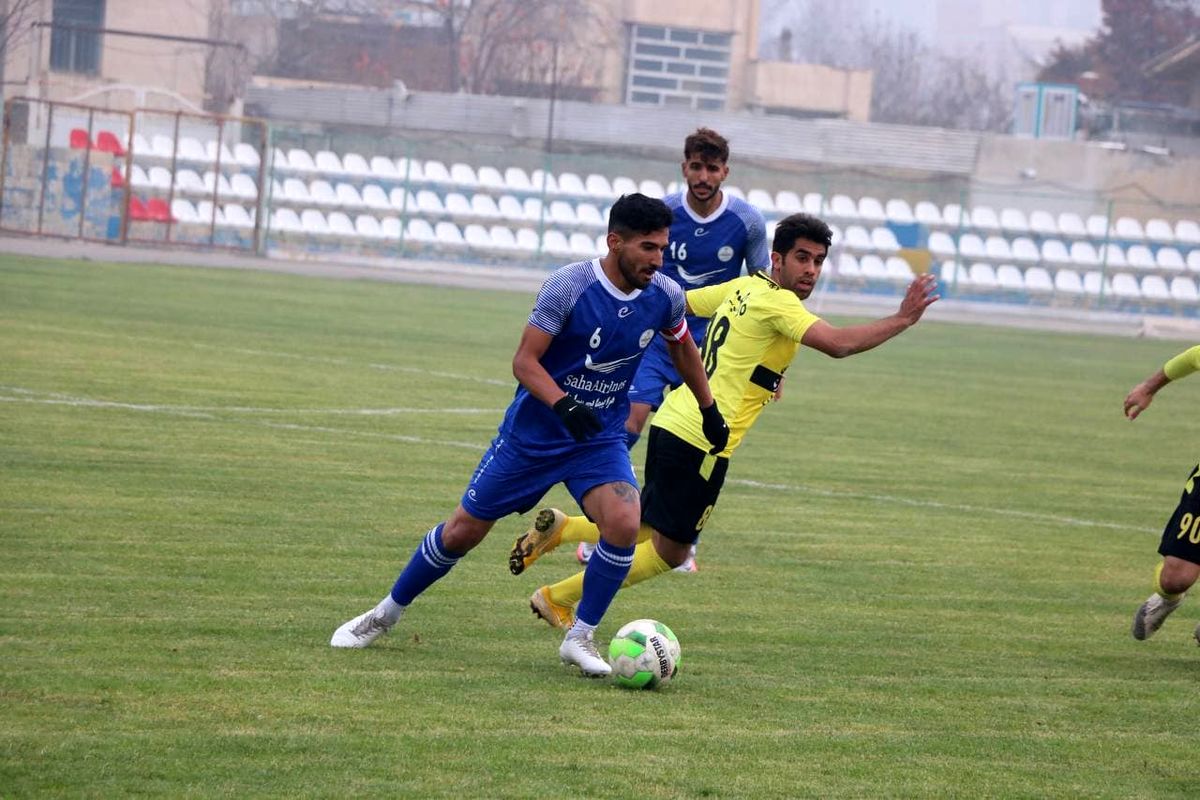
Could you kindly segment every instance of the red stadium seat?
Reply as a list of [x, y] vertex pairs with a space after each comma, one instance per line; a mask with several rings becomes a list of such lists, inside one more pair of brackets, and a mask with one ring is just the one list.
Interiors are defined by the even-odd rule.
[[100, 131], [97, 136], [96, 149], [105, 152], [111, 153], [117, 156], [124, 156], [126, 152], [125, 148], [113, 133], [106, 131]]
[[70, 131], [69, 144], [71, 149], [89, 149], [91, 145], [89, 140], [87, 131], [76, 128]]
[[150, 198], [147, 202], [146, 206], [150, 219], [157, 222], [169, 223], [175, 221], [165, 200], [158, 198]]
[[111, 171], [110, 183], [110, 187], [116, 189], [123, 188], [125, 185], [125, 181], [122, 172], [118, 166], [114, 165]]
[[136, 221], [147, 221], [152, 219], [146, 205], [135, 195], [131, 195], [129, 201], [129, 219]]

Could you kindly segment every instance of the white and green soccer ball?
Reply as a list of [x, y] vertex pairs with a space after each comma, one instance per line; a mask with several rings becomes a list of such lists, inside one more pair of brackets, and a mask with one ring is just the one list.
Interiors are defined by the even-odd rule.
[[626, 624], [616, 634], [609, 645], [609, 659], [615, 682], [624, 688], [649, 689], [665, 684], [676, 676], [681, 662], [681, 653], [679, 641], [671, 629], [663, 623], [650, 619], [639, 619]]

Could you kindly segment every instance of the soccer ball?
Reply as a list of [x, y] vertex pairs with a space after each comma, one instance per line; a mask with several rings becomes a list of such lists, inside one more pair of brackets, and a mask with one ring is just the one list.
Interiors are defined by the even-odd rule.
[[667, 683], [677, 674], [681, 661], [680, 643], [669, 627], [662, 623], [651, 619], [639, 619], [626, 624], [616, 634], [609, 645], [609, 661], [612, 667], [614, 680], [620, 687], [650, 689]]

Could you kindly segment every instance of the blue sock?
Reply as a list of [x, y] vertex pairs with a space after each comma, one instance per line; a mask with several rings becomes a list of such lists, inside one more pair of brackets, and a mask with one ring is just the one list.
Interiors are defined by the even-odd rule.
[[627, 575], [632, 564], [635, 547], [622, 548], [601, 540], [595, 549], [585, 569], [583, 584], [583, 593], [576, 611], [577, 619], [591, 626], [598, 625]]
[[632, 450], [640, 438], [640, 433], [630, 431], [626, 430], [625, 434], [627, 449]]
[[439, 524], [429, 531], [415, 551], [391, 590], [391, 597], [398, 604], [406, 606], [432, 584], [447, 574], [462, 556], [445, 549], [442, 540], [443, 522]]

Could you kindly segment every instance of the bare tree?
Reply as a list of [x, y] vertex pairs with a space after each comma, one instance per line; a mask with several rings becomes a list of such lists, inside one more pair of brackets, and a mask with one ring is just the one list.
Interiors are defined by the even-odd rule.
[[40, 0], [0, 0], [0, 86], [7, 80], [5, 70], [9, 48], [20, 44], [32, 34], [32, 23], [38, 15]]
[[833, 0], [774, 0], [765, 7], [776, 30], [819, 31], [821, 35], [793, 38], [793, 61], [821, 64], [842, 69], [868, 69], [873, 72], [872, 121], [978, 130], [1005, 130], [1011, 117], [1012, 91], [1006, 76], [989, 74], [980, 63], [970, 59], [946, 56], [931, 49], [915, 31], [892, 25], [864, 13], [864, 4]]

